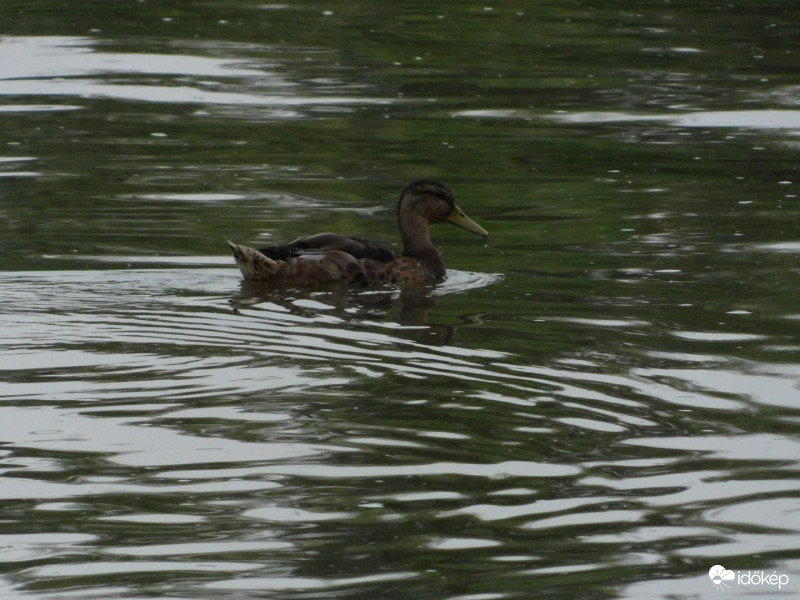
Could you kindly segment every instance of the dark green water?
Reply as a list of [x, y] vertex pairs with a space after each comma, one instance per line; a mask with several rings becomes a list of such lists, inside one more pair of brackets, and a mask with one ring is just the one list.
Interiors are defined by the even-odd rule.
[[[800, 589], [800, 205], [798, 198], [800, 9], [791, 3], [624, 2], [393, 2], [10, 2], [0, 10], [0, 597], [45, 599], [76, 598], [336, 598], [439, 599], [795, 597]], [[259, 245], [330, 229], [397, 244], [394, 204], [405, 183], [420, 177], [444, 180], [467, 212], [492, 234], [488, 242], [444, 225], [432, 232], [448, 263], [449, 279], [423, 297], [382, 290], [275, 291], [243, 285], [224, 240]]]

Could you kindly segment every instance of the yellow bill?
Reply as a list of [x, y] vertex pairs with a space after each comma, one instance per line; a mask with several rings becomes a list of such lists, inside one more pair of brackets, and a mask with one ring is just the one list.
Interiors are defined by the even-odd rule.
[[482, 227], [471, 219], [456, 205], [453, 211], [446, 220], [451, 223], [473, 233], [480, 235], [484, 237], [488, 237], [488, 232]]

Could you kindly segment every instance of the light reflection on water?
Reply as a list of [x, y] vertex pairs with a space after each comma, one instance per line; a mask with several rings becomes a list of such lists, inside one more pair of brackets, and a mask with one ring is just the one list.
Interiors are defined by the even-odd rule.
[[740, 111], [723, 111], [679, 112], [672, 114], [648, 115], [607, 112], [563, 114], [555, 115], [554, 119], [571, 123], [648, 122], [646, 121], [665, 122], [674, 126], [691, 128], [706, 127], [757, 129], [774, 129], [792, 131], [800, 129], [800, 111], [794, 110], [744, 110]]
[[[790, 409], [800, 380], [795, 368], [752, 364], [733, 375], [728, 361], [713, 355], [691, 355], [681, 368], [638, 368], [617, 376], [594, 370], [590, 360], [566, 360], [548, 367], [527, 364], [512, 354], [447, 345], [433, 346], [402, 337], [403, 325], [357, 320], [346, 301], [321, 292], [282, 303], [241, 304], [236, 273], [229, 268], [11, 273], [3, 275], [2, 326], [4, 350], [0, 396], [10, 403], [0, 410], [4, 479], [0, 499], [21, 502], [57, 523], [70, 514], [82, 515], [78, 532], [0, 535], [8, 562], [32, 566], [14, 574], [16, 583], [94, 579], [97, 590], [116, 595], [113, 581], [120, 576], [173, 573], [198, 590], [367, 590], [397, 581], [422, 589], [431, 582], [425, 569], [410, 568], [406, 546], [454, 560], [470, 551], [511, 569], [504, 575], [522, 578], [656, 564], [677, 556], [712, 562], [728, 556], [797, 548], [797, 441], [786, 435], [738, 431], [726, 415], [752, 415], [756, 406], [766, 404]], [[302, 569], [276, 569], [342, 540], [383, 538], [379, 531], [419, 519], [426, 526], [404, 543], [388, 542], [401, 559], [372, 573], [341, 564], [343, 576], [307, 576]], [[463, 273], [437, 296], [441, 304], [491, 281]], [[136, 545], [123, 535], [118, 543], [101, 538], [108, 523], [141, 527]], [[603, 558], [578, 555], [573, 563], [562, 554], [576, 535]], [[527, 537], [557, 534], [565, 540], [530, 556]], [[674, 426], [678, 408], [691, 435], [666, 435]], [[610, 324], [571, 320], [570, 327], [589, 328]], [[681, 363], [681, 356], [661, 352], [654, 359]], [[149, 497], [164, 499], [143, 512], [139, 504]], [[657, 548], [665, 543], [679, 546], [661, 557]], [[96, 560], [94, 553], [137, 560]], [[197, 531], [217, 532], [206, 542], [199, 541]], [[772, 466], [767, 478], [759, 476], [759, 464]], [[373, 417], [386, 411], [398, 413], [382, 422]], [[159, 540], [164, 527], [172, 528], [168, 542]], [[452, 385], [434, 387], [426, 383], [443, 379]], [[613, 327], [646, 327], [623, 321]], [[371, 553], [356, 546], [354, 555]], [[498, 444], [488, 455], [480, 450]]]
[[[385, 99], [356, 96], [319, 94], [326, 91], [326, 86], [308, 86], [309, 90], [299, 91], [297, 83], [291, 82], [271, 70], [268, 62], [253, 59], [221, 59], [193, 55], [104, 52], [102, 46], [90, 38], [52, 36], [0, 37], [0, 95], [20, 96], [18, 97], [71, 96], [81, 98], [95, 97], [160, 103], [299, 107], [314, 105], [328, 107], [385, 103]], [[134, 84], [134, 76], [174, 76], [176, 83], [192, 80], [193, 85], [152, 85]], [[246, 87], [248, 92], [218, 90], [221, 81], [230, 81], [238, 84], [235, 89]], [[301, 114], [280, 110], [273, 115], [280, 118], [295, 117]], [[118, 73], [128, 78], [119, 81], [106, 82], [106, 78]], [[45, 110], [42, 105], [19, 110]], [[241, 85], [242, 78], [250, 82], [245, 86]], [[53, 110], [64, 110], [63, 106], [54, 106]], [[310, 87], [317, 87], [317, 94], [312, 93]]]

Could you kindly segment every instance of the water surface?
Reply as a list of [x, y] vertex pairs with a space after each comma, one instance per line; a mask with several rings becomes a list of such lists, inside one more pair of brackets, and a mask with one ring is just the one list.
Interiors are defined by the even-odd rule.
[[[350, 2], [273, 4], [219, 1], [188, 7], [181, 3], [5, 3], [0, 31], [0, 445], [0, 591], [8, 598], [398, 598], [464, 600], [519, 598], [643, 598], [794, 597], [800, 584], [800, 315], [798, 293], [798, 9], [643, 1], [638, 6], [507, 2], [502, 5]], [[422, 294], [389, 289], [278, 290], [242, 282], [224, 240], [276, 243], [319, 230], [343, 231], [397, 245], [394, 203], [404, 184], [417, 177], [438, 177], [453, 189], [462, 207], [491, 233], [488, 243], [444, 225], [433, 230], [451, 273], [445, 283]], [[756, 571], [788, 577], [784, 586], [744, 583], [741, 575]], [[711, 580], [710, 567], [730, 569], [732, 578]]]

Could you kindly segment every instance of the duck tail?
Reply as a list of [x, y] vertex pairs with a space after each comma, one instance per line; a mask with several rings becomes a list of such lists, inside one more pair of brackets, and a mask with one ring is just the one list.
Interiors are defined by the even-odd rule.
[[285, 263], [272, 260], [257, 250], [246, 246], [236, 244], [228, 240], [228, 243], [232, 251], [236, 262], [244, 278], [249, 280], [268, 281], [277, 279]]

